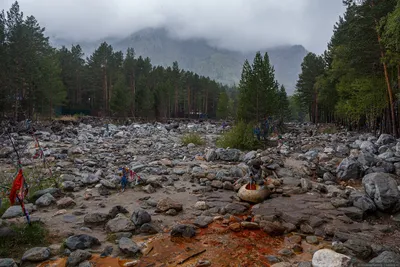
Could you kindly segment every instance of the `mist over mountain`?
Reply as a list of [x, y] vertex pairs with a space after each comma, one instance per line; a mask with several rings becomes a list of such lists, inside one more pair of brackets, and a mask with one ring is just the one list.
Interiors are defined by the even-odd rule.
[[[181, 68], [192, 71], [200, 75], [207, 76], [224, 84], [238, 84], [241, 74], [243, 63], [247, 58], [251, 63], [255, 55], [256, 51], [245, 53], [212, 47], [205, 39], [193, 39], [183, 40], [172, 36], [164, 29], [158, 29], [148, 28], [135, 33], [125, 38], [108, 38], [92, 42], [78, 42], [87, 56], [93, 53], [103, 40], [112, 45], [115, 50], [120, 50], [124, 52], [130, 47], [133, 47], [137, 56], [149, 57], [153, 65], [169, 66], [176, 60]], [[303, 59], [308, 52], [302, 45], [296, 45], [292, 46], [282, 46], [264, 49], [268, 52], [271, 62], [274, 66], [277, 80], [286, 87], [287, 92], [289, 95], [293, 94], [298, 76], [301, 71], [301, 64]], [[55, 37], [51, 39], [52, 44], [57, 47], [65, 46], [70, 47], [73, 43], [65, 39]]]

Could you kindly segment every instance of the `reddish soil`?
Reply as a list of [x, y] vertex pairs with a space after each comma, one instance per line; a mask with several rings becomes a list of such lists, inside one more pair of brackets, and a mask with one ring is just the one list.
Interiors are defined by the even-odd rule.
[[[261, 230], [245, 230], [243, 229], [239, 232], [233, 232], [224, 224], [220, 221], [212, 224], [206, 229], [201, 229], [195, 237], [190, 239], [180, 238], [172, 238], [166, 233], [151, 237], [135, 237], [134, 240], [137, 244], [144, 245], [143, 254], [137, 264], [131, 266], [143, 267], [180, 266], [185, 267], [194, 266], [201, 260], [207, 260], [211, 262], [211, 266], [228, 267], [238, 266], [245, 267], [269, 267], [270, 265], [265, 255], [274, 255], [278, 256], [278, 251], [289, 245], [283, 237], [272, 237]], [[106, 258], [102, 259], [97, 256], [93, 256], [91, 260], [96, 267], [103, 266], [122, 266], [131, 260], [122, 260], [115, 258]], [[310, 245], [303, 241], [302, 245], [303, 249], [303, 253], [294, 256], [289, 260], [298, 262], [301, 261], [310, 261], [312, 253], [318, 248]], [[52, 267], [65, 266], [66, 259], [60, 259], [60, 260], [39, 265], [39, 267]]]

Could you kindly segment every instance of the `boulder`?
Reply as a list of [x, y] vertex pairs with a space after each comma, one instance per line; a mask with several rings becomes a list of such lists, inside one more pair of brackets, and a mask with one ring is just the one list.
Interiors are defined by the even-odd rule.
[[50, 249], [47, 247], [37, 247], [30, 249], [24, 253], [22, 257], [22, 261], [40, 262], [49, 259], [51, 254]]
[[85, 249], [100, 245], [100, 243], [98, 239], [94, 237], [84, 234], [80, 235], [77, 235], [71, 236], [66, 239], [65, 244], [67, 248], [73, 251], [79, 249]]
[[91, 258], [91, 256], [92, 256], [90, 252], [83, 250], [77, 250], [73, 252], [68, 256], [66, 267], [73, 267], [77, 266], [82, 262]]
[[122, 252], [128, 256], [132, 256], [133, 257], [139, 254], [140, 254], [140, 249], [138, 245], [129, 238], [125, 237], [121, 237], [123, 238], [119, 239], [118, 246], [121, 251]]
[[175, 225], [172, 229], [170, 233], [171, 236], [174, 237], [185, 237], [190, 238], [195, 236], [196, 234], [196, 230], [195, 226], [186, 224], [181, 224], [179, 225]]
[[106, 226], [106, 230], [109, 232], [113, 233], [120, 232], [130, 232], [135, 230], [135, 226], [132, 221], [122, 215], [123, 216], [118, 216], [115, 218], [107, 222]]
[[372, 199], [379, 210], [389, 212], [396, 212], [400, 210], [400, 193], [398, 189], [396, 180], [395, 180], [393, 175], [384, 173], [372, 173], [365, 176], [362, 181], [365, 191], [368, 197]]
[[183, 209], [183, 205], [175, 201], [170, 198], [167, 197], [159, 201], [157, 205], [157, 210], [161, 212], [165, 212], [171, 209], [173, 209], [177, 211], [181, 211]]
[[315, 267], [348, 267], [352, 266], [351, 259], [351, 258], [345, 255], [341, 254], [329, 249], [322, 249], [315, 252], [312, 259], [312, 266]]
[[359, 162], [352, 158], [344, 158], [337, 168], [337, 177], [341, 180], [347, 181], [348, 180], [353, 179], [357, 179], [361, 178], [362, 174], [361, 165]]
[[138, 211], [134, 211], [131, 217], [132, 222], [136, 225], [135, 226], [139, 227], [144, 224], [146, 223], [150, 223], [151, 221], [151, 216], [147, 211], [143, 210], [136, 210]]

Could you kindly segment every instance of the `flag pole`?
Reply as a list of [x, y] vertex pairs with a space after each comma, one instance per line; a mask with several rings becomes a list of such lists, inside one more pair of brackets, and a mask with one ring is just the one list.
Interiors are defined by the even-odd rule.
[[[9, 131], [8, 130], [8, 135], [11, 142], [14, 150], [17, 156], [18, 164], [18, 169], [21, 170], [23, 181], [22, 186], [24, 186], [25, 182], [25, 178], [23, 175], [22, 165], [20, 159], [19, 154], [16, 148], [13, 140]], [[29, 214], [25, 208], [23, 200], [24, 196], [24, 192], [21, 192], [22, 199], [20, 198], [19, 197], [17, 193], [17, 196], [16, 196], [21, 206], [23, 214], [25, 215], [29, 225], [31, 225]]]

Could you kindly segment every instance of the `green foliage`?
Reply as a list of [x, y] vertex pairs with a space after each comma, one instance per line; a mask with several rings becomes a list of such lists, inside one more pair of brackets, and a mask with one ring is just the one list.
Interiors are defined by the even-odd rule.
[[318, 56], [313, 53], [309, 53], [304, 59], [302, 65], [301, 64], [302, 71], [299, 77], [298, 81], [296, 85], [296, 92], [302, 105], [303, 105], [309, 109], [307, 110], [313, 121], [315, 121], [315, 103], [318, 92], [318, 88], [315, 86], [317, 78], [318, 77], [323, 74], [325, 66], [324, 59], [320, 56]]
[[275, 78], [275, 72], [269, 61], [269, 57], [267, 53], [262, 57], [260, 52], [257, 52], [252, 65], [246, 60], [243, 66], [241, 80], [239, 85], [238, 106], [238, 112], [237, 114], [238, 120], [242, 120], [248, 123], [252, 121], [256, 121], [258, 122], [268, 115], [269, 116], [274, 115], [284, 118], [287, 114], [288, 106], [286, 93], [283, 86], [279, 91], [279, 85]]
[[[83, 109], [88, 113], [106, 116], [114, 115], [123, 117], [130, 116], [136, 116], [150, 119], [178, 117], [193, 117], [200, 113], [205, 114], [214, 119], [217, 115], [217, 102], [219, 97], [227, 88], [209, 78], [181, 69], [176, 61], [169, 67], [152, 66], [150, 58], [135, 57], [135, 52], [133, 48], [128, 48], [125, 55], [120, 51], [115, 51], [111, 44], [104, 42], [90, 55], [85, 59], [80, 45], [74, 45], [70, 48], [63, 47], [57, 51], [50, 46], [48, 38], [44, 36], [44, 31], [33, 16], [24, 16], [16, 1], [7, 13], [0, 12], [0, 111], [16, 118], [32, 118], [36, 115], [52, 115], [55, 108], [63, 107], [69, 115]], [[222, 110], [222, 116], [227, 116], [231, 111]], [[232, 103], [228, 97], [227, 106]]]
[[296, 94], [293, 95], [289, 97], [288, 96], [290, 115], [290, 119], [294, 121], [304, 122], [306, 118], [307, 113], [306, 110], [302, 104], [298, 95]]
[[233, 148], [245, 150], [251, 150], [257, 148], [260, 144], [254, 136], [253, 131], [253, 124], [250, 123], [248, 124], [242, 121], [240, 121], [231, 129], [227, 132], [222, 135], [217, 141], [217, 146], [224, 148]]
[[130, 89], [129, 88], [126, 83], [125, 77], [122, 75], [120, 75], [113, 89], [113, 93], [111, 99], [110, 106], [112, 111], [118, 114], [123, 116], [127, 116], [128, 115], [130, 110], [131, 104], [133, 100]]
[[0, 209], [0, 215], [1, 217], [10, 206], [10, 203], [9, 198], [2, 198], [1, 201], [2, 199], [2, 203]]
[[[391, 126], [390, 109], [391, 105], [388, 100], [388, 96], [392, 89], [394, 95], [399, 94], [400, 68], [400, 28], [399, 24], [400, 12], [400, 1], [396, 0], [380, 1], [362, 1], [346, 0], [347, 9], [344, 15], [335, 26], [333, 35], [327, 49], [321, 58], [311, 53], [305, 58], [302, 67], [302, 72], [299, 77], [296, 96], [300, 98], [301, 103], [306, 106], [314, 117], [319, 116], [319, 121], [332, 122], [341, 122], [349, 126], [368, 127], [377, 126], [376, 122], [386, 118], [385, 131], [391, 133], [397, 132]], [[295, 105], [293, 101], [292, 110]]]
[[184, 135], [181, 140], [184, 145], [188, 145], [188, 144], [192, 143], [196, 145], [203, 145], [205, 143], [204, 141], [199, 134], [195, 133], [190, 133], [185, 135]]
[[217, 110], [217, 118], [220, 119], [225, 119], [228, 117], [231, 106], [232, 108], [232, 103], [231, 103], [225, 90], [223, 90], [220, 94], [218, 101]]
[[2, 237], [0, 240], [0, 257], [9, 258], [21, 258], [24, 252], [28, 249], [35, 247], [44, 247], [48, 246], [47, 236], [48, 232], [41, 223], [33, 223], [30, 225], [26, 224], [16, 225], [12, 225], [11, 228], [15, 234], [9, 237]]

